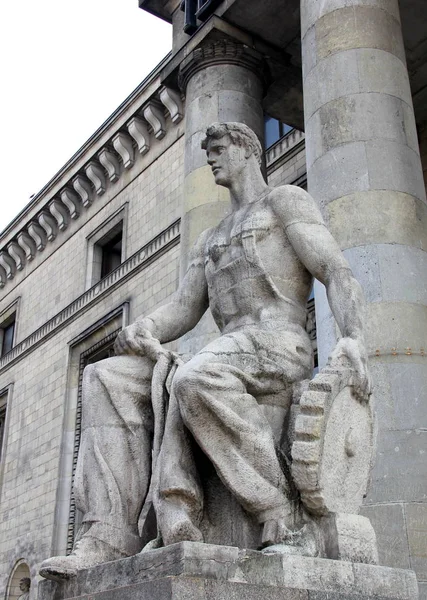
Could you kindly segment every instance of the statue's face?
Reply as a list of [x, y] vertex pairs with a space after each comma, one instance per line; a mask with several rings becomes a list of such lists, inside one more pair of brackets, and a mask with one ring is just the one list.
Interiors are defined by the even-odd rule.
[[19, 587], [22, 592], [26, 592], [29, 591], [29, 587], [27, 582], [25, 581], [20, 581]]
[[243, 170], [246, 165], [247, 159], [244, 148], [233, 143], [230, 137], [227, 135], [219, 139], [209, 139], [206, 151], [208, 164], [211, 166], [216, 184], [229, 188], [233, 182]]

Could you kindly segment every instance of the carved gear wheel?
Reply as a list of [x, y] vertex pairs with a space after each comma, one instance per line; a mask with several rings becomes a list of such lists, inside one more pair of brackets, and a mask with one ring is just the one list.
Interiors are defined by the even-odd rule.
[[294, 441], [292, 447], [292, 475], [296, 486], [300, 492], [302, 503], [310, 514], [320, 516], [335, 512], [356, 514], [361, 506], [368, 482], [373, 450], [373, 423], [370, 402], [361, 402], [354, 396], [351, 386], [351, 369], [333, 369], [327, 367], [310, 382], [307, 390], [302, 394], [295, 422]]

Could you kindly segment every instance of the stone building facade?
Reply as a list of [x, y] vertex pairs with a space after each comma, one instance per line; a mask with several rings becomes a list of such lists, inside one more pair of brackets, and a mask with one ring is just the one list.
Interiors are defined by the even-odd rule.
[[[427, 107], [426, 13], [421, 0], [401, 0], [401, 17], [397, 0], [300, 0], [256, 2], [252, 0], [140, 0], [141, 8], [173, 23], [173, 50], [0, 235], [0, 422], [2, 431], [0, 465], [0, 591], [6, 600], [18, 598], [20, 577], [32, 577], [31, 600], [36, 598], [37, 567], [44, 558], [69, 551], [79, 518], [74, 506], [71, 485], [79, 441], [81, 375], [85, 365], [110, 355], [116, 332], [139, 316], [167, 301], [175, 290], [191, 244], [200, 231], [216, 223], [228, 208], [226, 192], [215, 186], [199, 144], [205, 128], [213, 121], [244, 121], [264, 140], [266, 115], [295, 127], [289, 131], [279, 129], [278, 140], [266, 149], [266, 175], [273, 186], [289, 183], [305, 186], [319, 202], [329, 224], [366, 293], [369, 306], [368, 343], [374, 380], [377, 419], [376, 452], [371, 484], [363, 511], [371, 519], [379, 539], [381, 564], [416, 570], [422, 599], [427, 599], [427, 266], [427, 212], [423, 174], [427, 168]], [[319, 362], [323, 365], [337, 334], [321, 286], [316, 286]], [[178, 344], [180, 349], [194, 351], [216, 334], [209, 316]]]

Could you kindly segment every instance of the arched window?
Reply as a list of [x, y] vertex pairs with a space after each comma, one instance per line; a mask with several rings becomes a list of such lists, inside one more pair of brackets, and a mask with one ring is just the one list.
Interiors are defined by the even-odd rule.
[[[29, 568], [26, 562], [21, 558], [16, 564], [10, 576], [9, 581], [7, 587], [6, 596], [6, 600], [17, 600], [25, 594], [28, 587], [28, 580], [31, 581]], [[21, 581], [23, 581], [24, 585], [20, 586]]]

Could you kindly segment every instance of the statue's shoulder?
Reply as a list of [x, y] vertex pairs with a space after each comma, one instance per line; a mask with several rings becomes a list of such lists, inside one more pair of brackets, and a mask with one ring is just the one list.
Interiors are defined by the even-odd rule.
[[297, 222], [323, 224], [323, 220], [318, 205], [312, 196], [306, 191], [298, 186], [290, 185], [285, 185], [274, 188], [271, 192], [268, 199], [275, 213], [279, 216], [286, 226]]
[[191, 262], [200, 261], [204, 261], [204, 256], [206, 252], [206, 247], [213, 233], [215, 228], [208, 228], [200, 233], [193, 245], [190, 251], [189, 255], [189, 259]]

